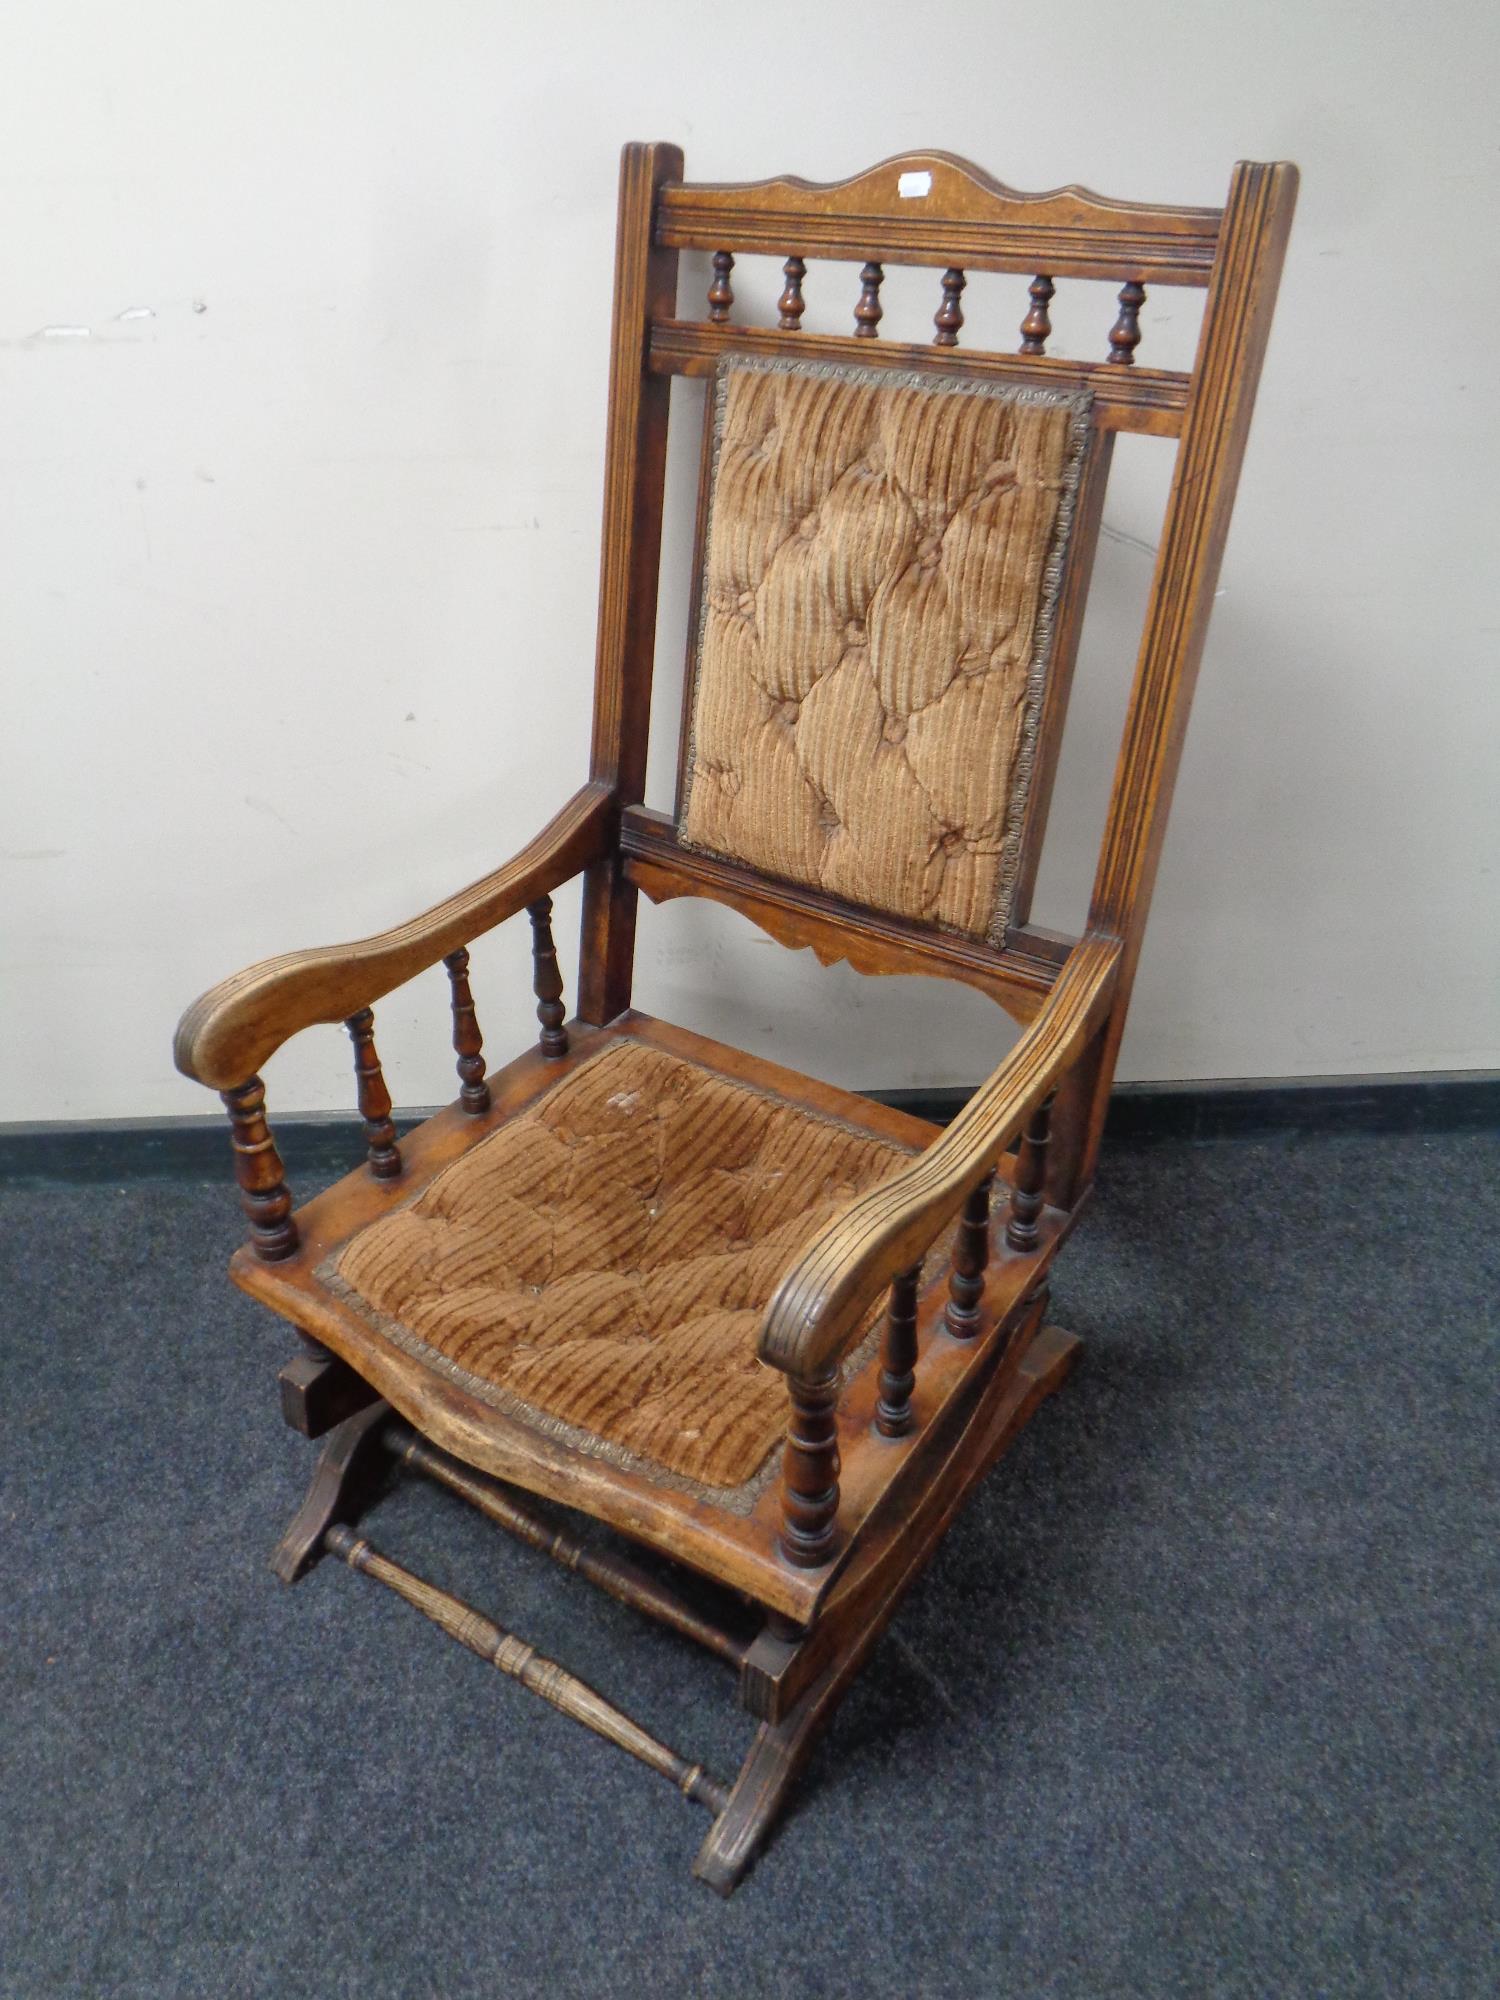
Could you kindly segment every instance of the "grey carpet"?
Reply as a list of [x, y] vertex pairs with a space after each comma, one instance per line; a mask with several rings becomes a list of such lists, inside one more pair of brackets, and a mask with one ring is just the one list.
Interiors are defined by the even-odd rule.
[[[289, 1339], [223, 1279], [237, 1218], [226, 1189], [168, 1184], [14, 1193], [3, 1199], [3, 1794], [0, 1798], [0, 1988], [6, 1995], [1196, 1995], [1488, 1995], [1496, 1983], [1496, 1139], [1473, 1135], [1116, 1151], [1057, 1283], [1055, 1317], [1087, 1338], [1086, 1360], [964, 1515], [839, 1713], [780, 1836], [729, 1905], [688, 1879], [704, 1817], [651, 1776], [486, 1670], [385, 1593], [328, 1563], [290, 1592], [270, 1579], [265, 1556], [302, 1490], [314, 1450], [279, 1425], [271, 1380]], [[722, 1668], [503, 1539], [438, 1490], [414, 1483], [380, 1506], [372, 1532], [392, 1552], [463, 1591], [723, 1775], [749, 1737]]]

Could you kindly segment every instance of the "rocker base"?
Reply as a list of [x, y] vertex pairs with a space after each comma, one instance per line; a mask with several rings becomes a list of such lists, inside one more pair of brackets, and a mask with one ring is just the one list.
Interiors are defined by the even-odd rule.
[[[671, 1591], [623, 1590], [607, 1562], [593, 1582], [742, 1665], [742, 1698], [764, 1716], [735, 1783], [727, 1793], [594, 1694], [551, 1663], [539, 1662], [533, 1691], [646, 1762], [718, 1815], [693, 1865], [693, 1875], [727, 1897], [744, 1877], [776, 1822], [823, 1726], [968, 1495], [1070, 1370], [1080, 1343], [1057, 1326], [1038, 1325], [1046, 1299], [1040, 1295], [1017, 1337], [1024, 1348], [998, 1396], [983, 1397], [944, 1451], [944, 1467], [912, 1511], [873, 1525], [868, 1546], [857, 1553], [813, 1629], [799, 1635], [773, 1620], [748, 1650], [719, 1633], [694, 1632]], [[542, 1525], [517, 1505], [498, 1502], [499, 1482], [463, 1478], [426, 1451], [380, 1400], [348, 1417], [328, 1436], [307, 1494], [271, 1561], [281, 1580], [295, 1583], [329, 1549], [383, 1581], [507, 1672], [510, 1648], [531, 1662], [532, 1650], [374, 1551], [350, 1532], [375, 1492], [392, 1452], [433, 1472], [520, 1538], [589, 1576], [570, 1545], [547, 1547]]]
[[[693, 1874], [726, 1898], [744, 1877], [784, 1808], [790, 1791], [824, 1725], [968, 1494], [1017, 1436], [1043, 1399], [1062, 1384], [1077, 1357], [1078, 1339], [1056, 1326], [1043, 1326], [1025, 1354], [1006, 1394], [990, 1409], [980, 1408], [955, 1446], [943, 1479], [929, 1488], [924, 1502], [908, 1517], [890, 1546], [874, 1555], [874, 1575], [852, 1575], [847, 1589], [834, 1595], [825, 1617], [837, 1622], [845, 1605], [843, 1630], [827, 1635], [821, 1619], [815, 1636], [833, 1661], [778, 1719], [762, 1722], [725, 1808], [710, 1831], [693, 1866]], [[794, 1653], [813, 1644], [812, 1635]]]

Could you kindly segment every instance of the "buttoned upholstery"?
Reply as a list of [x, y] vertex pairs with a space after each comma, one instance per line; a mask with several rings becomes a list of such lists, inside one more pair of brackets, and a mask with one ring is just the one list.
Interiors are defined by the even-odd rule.
[[449, 1165], [416, 1198], [360, 1230], [318, 1275], [377, 1332], [485, 1401], [594, 1454], [648, 1466], [694, 1485], [731, 1490], [751, 1480], [786, 1434], [786, 1381], [756, 1357], [761, 1313], [778, 1279], [839, 1205], [907, 1162], [907, 1148], [627, 1036], [564, 1075], [546, 1094]]
[[713, 471], [680, 832], [685, 843], [871, 907], [1000, 942], [1008, 916], [1074, 491], [1089, 432], [1088, 396], [886, 371], [740, 359], [723, 363], [716, 389]]

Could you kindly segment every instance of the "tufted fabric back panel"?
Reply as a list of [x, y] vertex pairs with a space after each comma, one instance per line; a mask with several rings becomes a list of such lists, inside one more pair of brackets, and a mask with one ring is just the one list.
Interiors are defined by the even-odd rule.
[[715, 392], [712, 479], [680, 831], [684, 843], [861, 904], [1001, 943], [1008, 920], [1074, 494], [1091, 431], [1088, 392], [1041, 390], [865, 368], [738, 358], [722, 362]]

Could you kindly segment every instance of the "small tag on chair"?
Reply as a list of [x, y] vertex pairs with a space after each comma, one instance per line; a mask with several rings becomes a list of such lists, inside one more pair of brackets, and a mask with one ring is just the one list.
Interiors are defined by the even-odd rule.
[[930, 170], [903, 172], [898, 178], [898, 195], [902, 198], [920, 198], [930, 194], [932, 185], [932, 175]]

